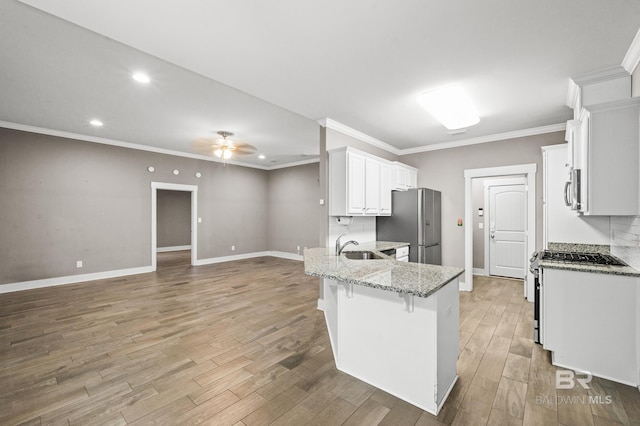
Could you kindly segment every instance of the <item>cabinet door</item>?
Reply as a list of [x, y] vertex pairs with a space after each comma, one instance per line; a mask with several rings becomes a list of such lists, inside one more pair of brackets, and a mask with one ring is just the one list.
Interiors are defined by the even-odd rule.
[[362, 215], [365, 211], [366, 206], [365, 201], [365, 183], [366, 177], [365, 173], [366, 167], [366, 160], [364, 156], [359, 155], [352, 153], [348, 153], [347, 157], [348, 165], [347, 177], [348, 193], [347, 198], [348, 202], [347, 211], [350, 214]]
[[407, 170], [407, 187], [408, 189], [413, 188], [417, 188], [417, 172], [413, 170]]
[[394, 188], [394, 169], [392, 165], [387, 163], [381, 162], [380, 165], [380, 206], [379, 215], [391, 215], [392, 211], [392, 191]]
[[400, 166], [396, 166], [394, 167], [395, 181], [395, 189], [400, 190], [406, 190], [407, 188], [408, 176], [407, 169], [404, 168]]
[[588, 198], [587, 189], [589, 184], [588, 179], [589, 170], [588, 165], [588, 151], [589, 139], [590, 115], [585, 109], [582, 113], [579, 132], [574, 142], [574, 169], [581, 169], [580, 195], [581, 207], [579, 211], [583, 212], [587, 210], [589, 201]]
[[367, 157], [365, 161], [365, 214], [370, 215], [376, 215], [379, 213], [380, 203], [380, 162], [372, 158]]

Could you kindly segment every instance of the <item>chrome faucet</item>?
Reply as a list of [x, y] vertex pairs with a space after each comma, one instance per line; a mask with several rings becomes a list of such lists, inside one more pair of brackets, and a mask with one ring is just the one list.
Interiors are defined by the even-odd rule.
[[358, 241], [352, 240], [348, 241], [341, 245], [340, 242], [341, 237], [348, 234], [341, 234], [336, 240], [336, 255], [340, 255], [346, 246], [350, 244], [359, 245]]

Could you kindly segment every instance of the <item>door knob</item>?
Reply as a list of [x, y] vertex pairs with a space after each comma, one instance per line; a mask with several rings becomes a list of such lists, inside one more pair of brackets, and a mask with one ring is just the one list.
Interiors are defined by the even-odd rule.
[[490, 237], [491, 238], [493, 238], [491, 239], [495, 238], [495, 234], [491, 234]]

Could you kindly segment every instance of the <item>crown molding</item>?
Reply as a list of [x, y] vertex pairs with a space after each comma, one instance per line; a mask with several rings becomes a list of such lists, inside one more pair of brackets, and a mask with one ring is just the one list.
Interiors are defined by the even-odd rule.
[[580, 92], [579, 87], [570, 77], [568, 83], [567, 95], [565, 103], [570, 108], [574, 109], [578, 101], [578, 97]]
[[[151, 146], [98, 137], [69, 132], [4, 121], [0, 121], [0, 127], [16, 130], [52, 136], [95, 143], [119, 147], [180, 157], [222, 163], [223, 161], [209, 156], [194, 154]], [[234, 165], [263, 170], [271, 170], [318, 162], [320, 158], [317, 158], [279, 165], [269, 166], [256, 165], [235, 160], [226, 160], [226, 164]]]
[[[623, 65], [618, 65], [576, 75], [570, 78], [568, 84], [566, 103], [570, 108], [574, 108], [577, 103], [580, 92], [580, 87], [586, 86], [611, 80], [628, 77], [631, 72]], [[629, 55], [629, 50], [626, 54]]]
[[[566, 130], [566, 123], [557, 124], [497, 134], [449, 142], [441, 143], [406, 149], [399, 149], [356, 130], [328, 118], [317, 121], [321, 126], [335, 130], [364, 142], [385, 150], [395, 155], [402, 156], [411, 154], [472, 145], [554, 132]], [[207, 156], [187, 153], [161, 148], [98, 137], [9, 122], [0, 121], [0, 127], [34, 133], [126, 148], [180, 157], [221, 163], [223, 161]], [[227, 164], [269, 171], [320, 162], [320, 158], [312, 158], [285, 164], [270, 166], [261, 166], [228, 159]]]
[[317, 157], [316, 158], [312, 158], [307, 160], [303, 160], [295, 162], [278, 165], [271, 166], [266, 170], [274, 170], [281, 169], [298, 166], [316, 163], [320, 163], [320, 159], [321, 158]]
[[428, 145], [413, 148], [399, 149], [380, 141], [365, 134], [328, 118], [317, 121], [321, 126], [332, 129], [353, 137], [359, 140], [385, 150], [393, 154], [401, 156], [417, 153], [439, 150], [498, 141], [507, 139], [511, 139], [549, 133], [566, 130], [566, 123], [562, 123], [496, 134], [454, 141]]
[[453, 148], [505, 140], [556, 132], [566, 130], [566, 122], [557, 124], [508, 132], [497, 134], [443, 143], [428, 145], [420, 147], [405, 149], [401, 150], [399, 155], [403, 156], [406, 155], [437, 150]]
[[329, 128], [349, 136], [396, 155], [400, 155], [400, 150], [393, 146], [363, 133], [329, 118], [325, 118], [317, 121], [322, 127]]
[[619, 78], [628, 77], [629, 73], [622, 65], [618, 65], [576, 75], [570, 78], [578, 85], [582, 86]]
[[622, 62], [622, 67], [630, 74], [632, 74], [638, 66], [640, 62], [640, 30], [639, 30], [633, 40]]

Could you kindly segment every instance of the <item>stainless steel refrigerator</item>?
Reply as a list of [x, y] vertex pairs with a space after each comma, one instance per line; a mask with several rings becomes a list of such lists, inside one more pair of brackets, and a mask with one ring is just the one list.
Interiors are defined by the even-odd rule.
[[441, 192], [425, 188], [416, 188], [405, 191], [392, 191], [392, 215], [384, 217], [379, 215], [376, 219], [376, 226], [377, 240], [383, 241], [410, 242], [409, 257], [410, 262], [424, 263], [441, 265]]

